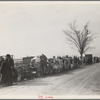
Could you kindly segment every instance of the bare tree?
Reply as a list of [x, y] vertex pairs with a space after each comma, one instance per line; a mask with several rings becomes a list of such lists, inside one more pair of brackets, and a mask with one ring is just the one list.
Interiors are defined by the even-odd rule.
[[80, 54], [81, 60], [83, 56], [83, 54], [84, 54], [89, 50], [94, 48], [90, 46], [90, 45], [94, 38], [95, 34], [93, 34], [93, 33], [89, 31], [88, 27], [89, 23], [86, 23], [86, 24], [83, 28], [82, 30], [77, 29], [76, 23], [75, 22], [68, 24], [68, 25], [70, 29], [68, 30], [63, 30], [67, 37], [67, 42], [74, 46], [75, 48], [74, 49], [78, 51]]

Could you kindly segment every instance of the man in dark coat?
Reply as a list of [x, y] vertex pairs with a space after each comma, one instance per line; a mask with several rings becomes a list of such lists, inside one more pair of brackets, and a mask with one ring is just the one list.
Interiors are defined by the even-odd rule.
[[40, 56], [41, 62], [42, 74], [42, 75], [46, 74], [47, 61], [47, 57], [43, 54]]
[[14, 68], [14, 62], [10, 55], [8, 54], [7, 53], [6, 58], [2, 65], [1, 71], [2, 75], [2, 79], [3, 85], [8, 86], [12, 85], [12, 71]]

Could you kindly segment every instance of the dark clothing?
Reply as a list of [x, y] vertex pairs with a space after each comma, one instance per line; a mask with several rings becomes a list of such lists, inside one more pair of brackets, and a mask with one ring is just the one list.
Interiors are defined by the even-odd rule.
[[47, 61], [47, 57], [44, 55], [42, 55], [41, 57], [40, 55], [41, 63], [42, 75], [46, 74]]
[[1, 71], [2, 65], [4, 61], [5, 60], [1, 60], [0, 63], [0, 73]]
[[0, 61], [0, 69], [1, 67], [1, 66], [3, 62], [4, 61]]
[[13, 82], [17, 82], [18, 74], [17, 70], [14, 68], [12, 74], [13, 78]]
[[1, 72], [2, 76], [2, 80], [3, 84], [8, 85], [12, 85], [12, 69], [14, 68], [14, 64], [13, 59], [8, 60], [7, 58], [3, 63], [2, 65]]
[[4, 60], [1, 60], [0, 63], [0, 80], [2, 84], [2, 75], [1, 71], [2, 65]]

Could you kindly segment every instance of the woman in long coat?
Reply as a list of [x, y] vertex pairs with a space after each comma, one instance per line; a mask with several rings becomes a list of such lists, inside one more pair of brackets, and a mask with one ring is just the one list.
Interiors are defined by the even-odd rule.
[[6, 58], [2, 65], [1, 70], [2, 78], [2, 82], [4, 86], [12, 85], [12, 69], [14, 68], [14, 64], [13, 60], [10, 55], [6, 55]]

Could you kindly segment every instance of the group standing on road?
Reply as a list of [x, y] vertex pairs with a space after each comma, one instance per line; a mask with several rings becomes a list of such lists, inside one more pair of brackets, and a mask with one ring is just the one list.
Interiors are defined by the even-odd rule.
[[[59, 73], [65, 71], [67, 71], [71, 69], [77, 68], [84, 65], [92, 64], [93, 60], [92, 62], [93, 58], [91, 56], [90, 58], [86, 57], [87, 58], [83, 57], [81, 60], [81, 58], [76, 56], [72, 57], [71, 57], [67, 55], [62, 57], [60, 56], [57, 57], [53, 56], [53, 58], [47, 58], [46, 55], [42, 54], [41, 56], [38, 56], [34, 58], [33, 57], [30, 63], [32, 63], [30, 65], [32, 69], [32, 66], [36, 68], [37, 70], [37, 77], [39, 74], [39, 77], [41, 73], [42, 77], [44, 75], [48, 75], [46, 74], [50, 75], [48, 74]], [[94, 61], [97, 62], [98, 62], [98, 60]], [[38, 63], [37, 61], [38, 59]]]
[[[41, 56], [37, 56], [36, 58], [32, 58], [30, 62], [30, 65], [29, 66], [25, 65], [29, 68], [29, 72], [28, 75], [27, 73], [25, 77], [24, 73], [25, 75], [25, 66], [22, 63], [20, 71], [20, 75], [22, 79], [29, 75], [31, 76], [32, 69], [34, 71], [35, 69], [36, 73], [37, 76], [41, 74], [42, 76], [47, 75], [58, 73], [70, 70], [71, 69], [72, 69], [82, 66], [84, 64], [91, 64], [93, 59], [94, 63], [95, 62], [98, 62], [99, 60], [98, 56], [97, 58], [96, 56], [94, 59], [92, 57], [90, 58], [89, 59], [84, 57], [82, 60], [81, 58], [76, 56], [72, 57], [71, 57], [67, 55], [62, 57], [60, 56], [57, 57], [53, 56], [53, 58], [47, 58], [46, 55], [42, 54]], [[0, 57], [0, 74], [2, 86], [10, 86], [15, 82], [17, 82], [18, 74], [19, 73], [17, 69], [16, 71], [16, 66], [14, 69], [14, 61], [10, 54], [7, 54], [5, 58], [5, 59], [2, 57]], [[24, 70], [22, 70], [23, 66], [24, 66]], [[27, 69], [26, 73], [28, 71]]]

